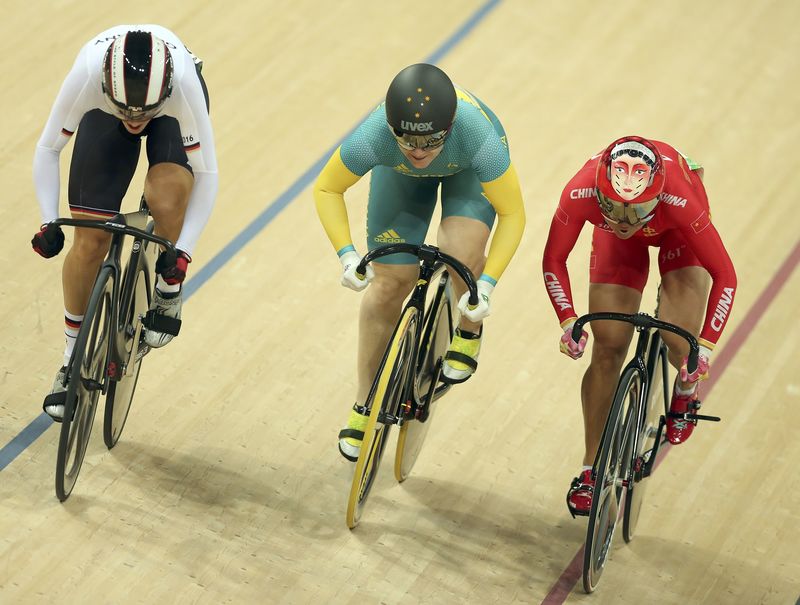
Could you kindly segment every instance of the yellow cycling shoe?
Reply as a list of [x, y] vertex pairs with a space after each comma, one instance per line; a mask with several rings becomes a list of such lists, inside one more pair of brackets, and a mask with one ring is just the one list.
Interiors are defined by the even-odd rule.
[[463, 330], [457, 329], [444, 359], [442, 370], [442, 380], [447, 383], [454, 384], [461, 383], [470, 378], [477, 368], [482, 335], [482, 326], [480, 332], [476, 334]]
[[338, 435], [339, 441], [339, 451], [346, 459], [353, 462], [357, 461], [364, 436], [364, 431], [369, 419], [365, 409], [361, 406], [354, 404], [349, 417], [347, 427], [341, 430]]

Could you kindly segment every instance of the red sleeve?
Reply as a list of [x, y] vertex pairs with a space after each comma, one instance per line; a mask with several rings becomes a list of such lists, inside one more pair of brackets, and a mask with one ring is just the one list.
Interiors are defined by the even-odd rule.
[[698, 209], [698, 212], [689, 223], [685, 222], [679, 227], [690, 247], [712, 278], [712, 285], [708, 301], [704, 324], [700, 334], [701, 343], [712, 349], [719, 339], [730, 315], [737, 286], [737, 278], [733, 264], [717, 230], [712, 223], [709, 213], [706, 209]]
[[712, 285], [708, 300], [704, 324], [700, 334], [700, 343], [712, 349], [719, 339], [730, 315], [737, 285], [737, 278], [733, 264], [718, 232], [711, 221], [710, 209], [705, 189], [699, 176], [687, 168], [683, 159], [672, 147], [666, 147], [662, 154], [667, 159], [674, 158], [681, 171], [671, 171], [668, 164], [667, 181], [665, 189], [675, 194], [662, 197], [663, 211], [672, 227], [679, 230], [702, 265], [709, 273], [712, 279]]
[[590, 160], [565, 187], [551, 224], [547, 241], [543, 255], [542, 268], [545, 286], [551, 302], [561, 324], [578, 316], [574, 308], [567, 265], [567, 260], [591, 211], [597, 206], [594, 190], [594, 164]]

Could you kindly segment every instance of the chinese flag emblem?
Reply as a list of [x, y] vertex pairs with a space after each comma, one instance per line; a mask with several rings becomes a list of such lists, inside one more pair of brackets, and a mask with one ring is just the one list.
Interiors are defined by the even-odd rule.
[[691, 224], [692, 229], [697, 235], [707, 228], [711, 221], [710, 217], [706, 211], [703, 211]]

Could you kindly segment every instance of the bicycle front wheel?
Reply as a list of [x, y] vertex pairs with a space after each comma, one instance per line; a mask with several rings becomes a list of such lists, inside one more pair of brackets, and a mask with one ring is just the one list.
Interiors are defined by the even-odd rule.
[[583, 585], [586, 592], [591, 593], [598, 583], [611, 548], [614, 531], [619, 518], [620, 504], [630, 465], [630, 444], [634, 436], [637, 408], [642, 386], [641, 376], [635, 367], [628, 367], [623, 373], [618, 384], [606, 424], [598, 453], [595, 474], [595, 485], [590, 512], [584, 553], [583, 572]]
[[346, 520], [349, 528], [354, 528], [358, 523], [369, 494], [373, 485], [388, 438], [390, 426], [383, 421], [386, 413], [396, 414], [402, 400], [409, 395], [410, 378], [414, 368], [416, 345], [416, 327], [419, 313], [415, 307], [408, 307], [404, 311], [387, 348], [383, 361], [376, 377], [366, 405], [370, 410], [369, 420], [364, 430], [364, 437], [356, 464], [348, 500]]
[[399, 430], [395, 457], [394, 472], [397, 481], [402, 482], [408, 477], [417, 459], [431, 425], [436, 401], [451, 385], [439, 382], [443, 357], [450, 344], [453, 328], [450, 313], [449, 292], [452, 286], [446, 273], [442, 278], [434, 299], [429, 307], [423, 337], [422, 350], [415, 381], [420, 405], [414, 409], [414, 416], [404, 421]]
[[145, 346], [140, 342], [142, 330], [142, 316], [146, 313], [149, 306], [149, 283], [146, 265], [141, 265], [136, 268], [129, 267], [122, 287], [123, 299], [126, 303], [126, 308], [121, 309], [118, 330], [118, 338], [121, 344], [121, 349], [127, 357], [127, 365], [121, 378], [110, 382], [106, 397], [104, 419], [104, 441], [108, 449], [113, 448], [119, 440], [125, 424], [138, 380], [142, 360], [140, 347]]
[[659, 335], [656, 331], [651, 338], [647, 367], [650, 381], [645, 412], [639, 423], [638, 450], [633, 462], [634, 466], [633, 480], [629, 486], [626, 496], [623, 520], [623, 539], [629, 543], [634, 537], [648, 481], [643, 474], [644, 468], [652, 463], [651, 459], [656, 449], [656, 443], [661, 415], [667, 410], [669, 392], [665, 388], [668, 369], [667, 353]]
[[112, 329], [112, 300], [113, 270], [109, 267], [102, 267], [94, 285], [75, 346], [70, 367], [65, 407], [58, 446], [55, 485], [57, 497], [62, 502], [68, 498], [75, 484], [83, 462], [91, 432], [99, 395], [102, 389], [102, 382]]

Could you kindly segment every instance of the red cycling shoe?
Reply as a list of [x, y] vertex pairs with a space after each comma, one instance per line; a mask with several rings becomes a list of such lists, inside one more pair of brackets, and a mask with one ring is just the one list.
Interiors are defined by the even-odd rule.
[[679, 395], [674, 392], [670, 408], [670, 414], [667, 418], [666, 429], [666, 434], [668, 441], [672, 444], [680, 444], [686, 441], [691, 435], [697, 423], [697, 420], [691, 420], [684, 417], [672, 417], [671, 414], [695, 414], [700, 407], [700, 403], [697, 398], [697, 392], [687, 395]]
[[578, 516], [588, 516], [590, 512], [592, 498], [595, 482], [592, 477], [592, 469], [586, 469], [581, 472], [579, 476], [573, 479], [566, 499], [568, 508], [573, 517]]

